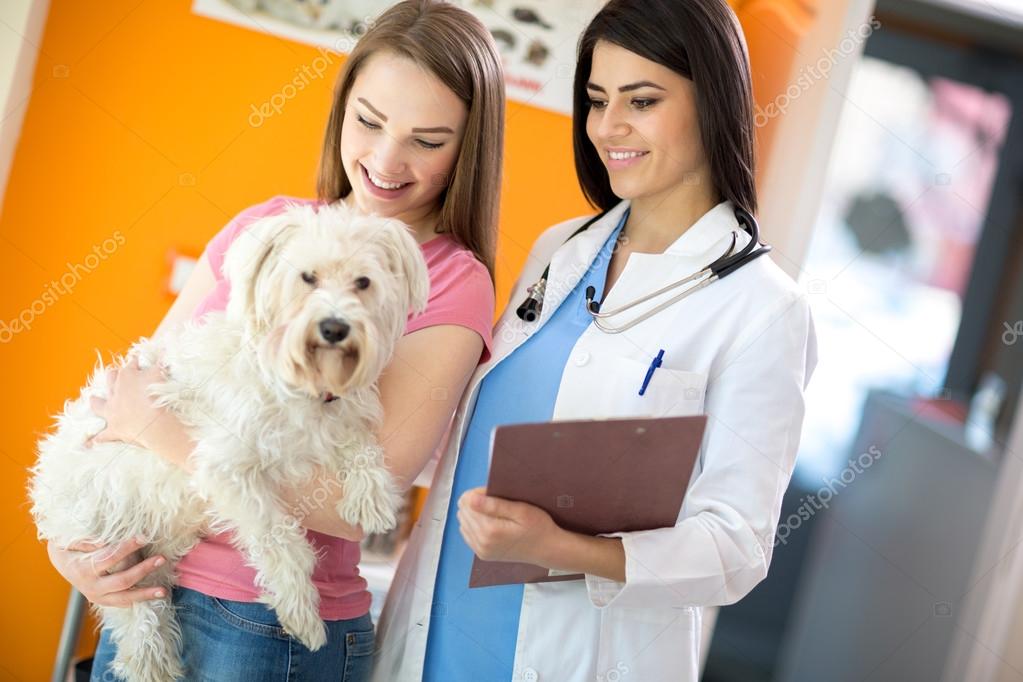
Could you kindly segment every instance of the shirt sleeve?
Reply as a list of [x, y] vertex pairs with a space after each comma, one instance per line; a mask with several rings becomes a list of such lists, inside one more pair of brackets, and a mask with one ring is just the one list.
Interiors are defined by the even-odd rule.
[[227, 250], [240, 233], [248, 226], [257, 220], [268, 215], [272, 215], [283, 207], [288, 197], [276, 196], [266, 201], [246, 208], [229, 221], [206, 245], [205, 253], [217, 281], [221, 281], [223, 277], [222, 268]]
[[621, 538], [626, 559], [625, 583], [587, 574], [585, 584], [594, 607], [676, 608], [724, 605], [738, 601], [768, 575], [782, 500], [795, 464], [805, 408], [804, 391], [816, 364], [817, 352], [812, 318], [805, 298], [794, 293], [752, 321], [726, 353], [720, 369], [708, 384], [705, 409], [708, 420], [701, 453], [705, 463], [686, 495], [680, 520], [674, 527], [646, 531], [610, 533], [603, 536]]
[[442, 278], [437, 278], [431, 271], [431, 289], [426, 309], [422, 314], [408, 319], [406, 334], [435, 325], [453, 325], [462, 326], [477, 332], [483, 340], [484, 348], [480, 362], [486, 362], [490, 357], [492, 349], [492, 330], [496, 303], [494, 287], [486, 267], [469, 253], [459, 254], [457, 265]]

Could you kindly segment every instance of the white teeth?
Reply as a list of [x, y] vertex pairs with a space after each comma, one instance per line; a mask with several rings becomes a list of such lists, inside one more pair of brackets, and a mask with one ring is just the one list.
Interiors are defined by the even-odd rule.
[[623, 160], [638, 157], [646, 154], [648, 152], [622, 152], [608, 151], [610, 159], [615, 160]]
[[409, 183], [392, 183], [383, 181], [367, 170], [367, 174], [373, 184], [378, 187], [383, 189], [392, 190], [398, 189]]

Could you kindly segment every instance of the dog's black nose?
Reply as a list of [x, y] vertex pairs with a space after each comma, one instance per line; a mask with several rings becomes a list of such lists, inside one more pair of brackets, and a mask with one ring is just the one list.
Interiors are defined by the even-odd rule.
[[319, 328], [321, 336], [328, 342], [332, 344], [337, 343], [346, 338], [350, 330], [350, 326], [345, 322], [337, 318], [329, 318], [319, 322]]

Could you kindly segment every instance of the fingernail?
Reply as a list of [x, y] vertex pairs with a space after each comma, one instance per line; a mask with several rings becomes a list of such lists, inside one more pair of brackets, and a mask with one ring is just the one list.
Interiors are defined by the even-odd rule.
[[157, 590], [153, 593], [155, 598], [163, 598], [165, 594], [163, 590]]
[[164, 560], [163, 557], [157, 557], [154, 562], [154, 566], [158, 567], [164, 564]]
[[134, 538], [135, 543], [141, 545], [147, 544], [147, 540], [144, 536], [140, 535], [139, 535]]

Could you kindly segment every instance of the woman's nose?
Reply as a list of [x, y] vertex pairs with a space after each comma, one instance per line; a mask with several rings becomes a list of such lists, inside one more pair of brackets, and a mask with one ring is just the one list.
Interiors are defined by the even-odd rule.
[[404, 151], [396, 140], [388, 136], [384, 135], [374, 151], [375, 171], [390, 176], [397, 176], [404, 172], [406, 165], [404, 157]]
[[630, 128], [623, 108], [609, 102], [600, 119], [598, 129], [598, 134], [601, 139], [607, 141], [622, 137], [628, 134]]

